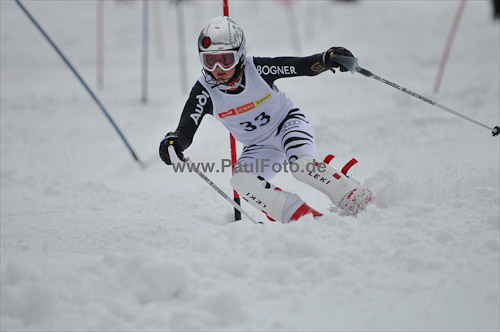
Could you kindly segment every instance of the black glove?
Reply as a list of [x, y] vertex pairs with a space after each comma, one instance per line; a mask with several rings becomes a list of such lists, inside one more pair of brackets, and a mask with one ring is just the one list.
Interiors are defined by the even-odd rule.
[[184, 160], [183, 151], [181, 147], [180, 148], [179, 137], [175, 132], [168, 132], [161, 142], [159, 148], [159, 153], [160, 157], [167, 165], [171, 165], [172, 163], [169, 153], [168, 148], [171, 144], [173, 146], [178, 158], [181, 160]]
[[334, 74], [335, 72], [336, 71], [332, 68], [339, 68], [340, 72], [345, 72], [349, 70], [344, 66], [334, 61], [330, 58], [332, 54], [351, 57], [354, 57], [352, 53], [348, 50], [342, 47], [332, 47], [329, 49], [324, 53], [323, 54], [322, 58], [324, 66], [331, 70]]

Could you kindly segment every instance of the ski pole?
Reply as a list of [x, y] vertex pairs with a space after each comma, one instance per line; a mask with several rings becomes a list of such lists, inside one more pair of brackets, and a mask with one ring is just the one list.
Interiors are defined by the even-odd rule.
[[185, 163], [193, 165], [192, 169], [208, 184], [225, 199], [236, 209], [254, 223], [258, 224], [263, 222], [258, 222], [251, 217], [245, 210], [233, 200], [221, 189], [216, 185], [202, 172], [194, 164], [189, 158], [185, 158], [182, 162], [178, 157], [172, 144], [168, 147], [168, 151], [171, 158], [172, 163]]
[[357, 72], [367, 77], [371, 77], [379, 81], [395, 88], [410, 95], [436, 107], [477, 125], [490, 130], [493, 136], [498, 136], [500, 133], [500, 127], [498, 126], [493, 127], [493, 128], [467, 116], [453, 110], [428, 98], [421, 95], [398, 85], [381, 77], [374, 74], [370, 71], [363, 68], [359, 66], [357, 58], [338, 55], [331, 55], [331, 60], [339, 63], [344, 66], [352, 73]]

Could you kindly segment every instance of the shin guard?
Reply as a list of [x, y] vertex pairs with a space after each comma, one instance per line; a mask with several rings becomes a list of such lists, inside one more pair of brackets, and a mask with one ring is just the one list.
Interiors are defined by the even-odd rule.
[[[310, 157], [306, 156], [295, 160], [296, 168], [292, 175], [297, 179], [309, 185], [323, 193], [329, 197], [333, 204], [347, 212], [356, 215], [358, 211], [364, 209], [366, 205], [371, 199], [371, 192], [367, 189], [363, 188], [355, 181], [345, 175], [348, 169], [356, 162], [354, 159], [345, 166], [341, 172], [328, 165], [328, 161], [334, 157], [332, 156], [327, 158], [321, 167]], [[362, 197], [358, 197], [362, 193]]]
[[301, 157], [295, 161], [297, 168], [292, 174], [296, 179], [309, 185], [327, 195], [334, 204], [338, 206], [344, 196], [358, 187], [357, 183], [346, 176], [341, 172], [332, 167], [327, 164], [323, 164], [324, 167], [318, 167], [312, 157]]
[[268, 182], [264, 178], [247, 173], [241, 172], [233, 175], [230, 182], [232, 186], [240, 195], [244, 199], [251, 205], [266, 214], [269, 219], [285, 223], [295, 220], [306, 214], [312, 213], [314, 217], [320, 216], [321, 214], [307, 205], [298, 195], [284, 191]]

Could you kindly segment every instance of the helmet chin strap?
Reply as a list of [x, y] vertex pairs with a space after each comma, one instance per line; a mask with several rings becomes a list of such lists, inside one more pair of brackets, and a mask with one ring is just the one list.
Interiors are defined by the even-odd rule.
[[234, 90], [241, 86], [243, 73], [242, 70], [239, 75], [234, 75], [239, 77], [235, 78], [237, 77], [234, 77], [230, 79], [226, 82], [217, 84], [216, 87], [220, 90], [225, 91]]

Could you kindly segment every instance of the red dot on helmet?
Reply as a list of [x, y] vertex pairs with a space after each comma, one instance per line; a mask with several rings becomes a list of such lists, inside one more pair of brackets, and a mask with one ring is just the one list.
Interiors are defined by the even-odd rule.
[[204, 37], [202, 41], [202, 44], [203, 48], [208, 48], [211, 44], [211, 39], [208, 37]]

